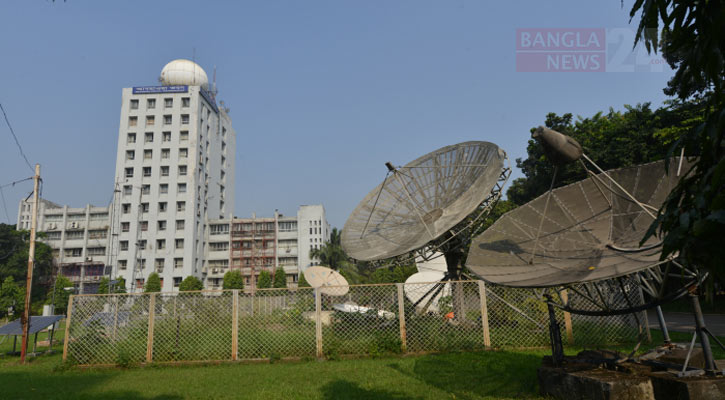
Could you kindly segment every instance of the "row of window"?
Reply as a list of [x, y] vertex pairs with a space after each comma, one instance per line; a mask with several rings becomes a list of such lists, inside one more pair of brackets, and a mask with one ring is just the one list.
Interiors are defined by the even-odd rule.
[[[86, 249], [86, 256], [102, 256], [106, 255], [106, 247], [90, 247]], [[68, 248], [64, 249], [64, 253], [65, 257], [82, 257], [82, 248]]]
[[[165, 265], [165, 258], [155, 258], [155, 267], [162, 270]], [[174, 268], [183, 268], [183, 258], [178, 257], [173, 259], [173, 264]], [[128, 260], [118, 260], [118, 266], [120, 270], [126, 270], [128, 266]], [[144, 269], [146, 266], [146, 259], [138, 259], [141, 269]]]
[[[152, 98], [146, 99], [146, 109], [156, 109], [156, 99]], [[139, 107], [139, 99], [130, 99], [130, 110], [137, 110]], [[181, 107], [186, 108], [190, 106], [190, 97], [182, 97], [181, 100]], [[164, 108], [173, 108], [173, 98], [164, 98]]]
[[[44, 218], [45, 222], [58, 222], [63, 220], [64, 216], [63, 214], [46, 214]], [[67, 214], [67, 221], [83, 221], [87, 218], [85, 213], [79, 213], [77, 214]], [[108, 219], [109, 214], [104, 212], [105, 213], [90, 213], [90, 220], [95, 221], [104, 220]]]
[[[81, 230], [69, 230], [65, 232], [65, 240], [71, 240], [84, 239], [85, 235], [85, 231]], [[103, 239], [107, 238], [107, 229], [94, 229], [88, 231], [88, 239]], [[58, 231], [50, 231], [45, 233], [46, 240], [61, 240], [61, 236], [62, 232]]]
[[[184, 249], [184, 239], [178, 238], [174, 240], [174, 249]], [[166, 239], [156, 239], [156, 249], [161, 250], [166, 248]], [[121, 251], [125, 251], [129, 250], [129, 241], [125, 240], [121, 240], [119, 243], [119, 247]], [[137, 241], [137, 245], [139, 250], [145, 250], [147, 246], [147, 240], [143, 239]]]
[[[144, 132], [144, 143], [154, 143], [154, 132]], [[163, 131], [161, 137], [163, 142], [172, 142], [172, 132], [168, 131]], [[178, 142], [185, 142], [189, 140], [189, 131], [180, 131]], [[131, 144], [136, 143], [136, 132], [128, 132], [127, 135], [127, 144]]]
[[[145, 149], [143, 152], [143, 160], [152, 160], [153, 156], [153, 149]], [[184, 159], [188, 157], [188, 148], [178, 148], [178, 156], [180, 159]], [[169, 148], [162, 148], [161, 151], [161, 159], [170, 159], [170, 152], [171, 152]], [[126, 160], [135, 160], [135, 150], [126, 150]]]
[[[145, 126], [155, 126], [156, 122], [156, 119], [154, 115], [147, 115], [145, 118]], [[162, 116], [163, 121], [163, 125], [172, 125], [173, 121], [173, 115], [167, 114]], [[138, 116], [129, 116], [128, 125], [130, 127], [138, 126]], [[180, 114], [180, 120], [182, 125], [188, 125], [190, 120], [189, 114]]]

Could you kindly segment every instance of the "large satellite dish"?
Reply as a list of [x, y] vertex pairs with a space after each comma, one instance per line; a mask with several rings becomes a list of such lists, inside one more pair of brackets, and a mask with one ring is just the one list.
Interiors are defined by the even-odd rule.
[[[663, 244], [656, 238], [651, 238], [640, 247], [640, 242], [656, 216], [659, 208], [681, 177], [680, 172], [689, 170], [690, 163], [680, 158], [672, 158], [667, 166], [664, 161], [591, 174], [589, 178], [566, 186], [551, 190], [530, 202], [507, 213], [473, 241], [469, 251], [466, 266], [474, 273], [489, 282], [513, 287], [532, 288], [569, 287], [598, 306], [595, 310], [588, 303], [585, 310], [562, 300], [561, 307], [571, 312], [593, 315], [606, 315], [630, 313], [651, 307], [685, 294], [688, 283], [676, 291], [664, 290], [667, 280], [675, 275], [680, 275], [691, 283], [698, 283], [699, 274], [682, 266], [673, 259], [659, 260]], [[633, 277], [641, 283], [642, 289], [649, 295], [648, 302], [616, 309], [607, 300], [606, 292], [619, 291], [628, 292], [631, 288], [616, 280], [626, 276]], [[574, 149], [571, 137], [564, 144]], [[548, 133], [564, 136], [549, 129]], [[590, 285], [596, 282], [606, 282], [602, 285]], [[597, 166], [580, 152], [592, 165]]]
[[404, 290], [406, 296], [411, 303], [420, 311], [424, 311], [439, 312], [438, 303], [442, 297], [451, 295], [451, 287], [450, 283], [441, 282], [444, 278], [445, 273], [441, 271], [431, 271], [419, 272], [412, 275], [405, 281]]
[[445, 147], [423, 156], [401, 167], [395, 167], [388, 161], [388, 173], [384, 181], [369, 193], [351, 214], [343, 228], [341, 238], [343, 248], [350, 257], [366, 261], [388, 259], [415, 251], [426, 260], [436, 251], [444, 253], [452, 247], [460, 247], [460, 233], [474, 226], [482, 216], [487, 214], [500, 197], [502, 188], [510, 173], [505, 152], [493, 143], [478, 141], [471, 141]]
[[346, 279], [340, 274], [338, 272], [326, 267], [318, 266], [312, 266], [305, 269], [303, 273], [306, 280], [310, 285], [312, 287], [329, 296], [343, 296], [349, 292], [349, 285]]

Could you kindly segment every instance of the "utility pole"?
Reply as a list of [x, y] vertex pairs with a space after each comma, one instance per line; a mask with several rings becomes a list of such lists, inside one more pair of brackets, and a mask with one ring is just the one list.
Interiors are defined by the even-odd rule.
[[21, 320], [23, 333], [22, 337], [21, 358], [21, 363], [25, 363], [26, 354], [28, 342], [28, 336], [30, 321], [30, 306], [31, 292], [35, 255], [35, 246], [37, 219], [39, 204], [39, 192], [40, 170], [40, 165], [36, 163], [34, 177], [33, 206], [31, 224], [28, 260], [28, 266], [26, 284], [26, 289], [23, 314]]

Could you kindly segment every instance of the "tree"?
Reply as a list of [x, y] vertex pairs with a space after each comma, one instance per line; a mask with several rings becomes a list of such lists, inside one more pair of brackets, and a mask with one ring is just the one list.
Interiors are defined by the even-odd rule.
[[272, 280], [271, 276], [269, 272], [265, 270], [262, 270], [259, 275], [257, 279], [257, 287], [258, 289], [262, 289], [271, 288], [272, 286]]
[[17, 284], [12, 276], [8, 276], [2, 283], [0, 290], [0, 316], [4, 316], [8, 315], [8, 309], [12, 306], [14, 309], [13, 318], [18, 318], [24, 309], [24, 304], [25, 290]]
[[[570, 136], [580, 143], [589, 157], [605, 170], [641, 164], [658, 160], [664, 158], [672, 143], [676, 142], [681, 136], [702, 121], [701, 114], [705, 108], [701, 101], [670, 101], [664, 106], [652, 111], [649, 103], [639, 104], [635, 106], [624, 105], [624, 112], [611, 109], [605, 114], [600, 112], [589, 118], [580, 117], [574, 122], [572, 114], [558, 115], [550, 112], [545, 118], [545, 126]], [[541, 146], [533, 140], [529, 140], [526, 159], [516, 159], [517, 167], [522, 170], [524, 177], [515, 179], [507, 191], [507, 199], [518, 205], [522, 205], [544, 193], [549, 189], [553, 177], [554, 167], [545, 154]], [[578, 162], [558, 167], [555, 187], [566, 185], [586, 178], [586, 172]]]
[[[0, 282], [9, 276], [13, 276], [16, 283], [25, 282], [27, 273], [29, 244], [29, 231], [17, 231], [13, 225], [4, 224], [0, 224]], [[42, 300], [47, 286], [52, 282], [52, 263], [53, 261], [52, 250], [49, 246], [36, 240], [33, 286], [31, 293], [33, 301]], [[42, 232], [38, 237], [42, 239]]]
[[109, 292], [109, 282], [110, 282], [109, 278], [104, 276], [99, 282], [98, 290], [97, 294], [108, 294]]
[[722, 261], [725, 257], [725, 229], [725, 89], [725, 40], [722, 22], [725, 17], [725, 5], [723, 1], [717, 1], [637, 0], [630, 11], [630, 18], [641, 15], [635, 42], [644, 42], [649, 52], [661, 50], [664, 57], [675, 71], [673, 78], [669, 81], [664, 93], [675, 94], [682, 100], [701, 99], [705, 104], [703, 116], [704, 121], [681, 137], [670, 149], [670, 155], [680, 148], [699, 156], [689, 174], [682, 178], [663, 204], [661, 213], [651, 226], [642, 242], [659, 233], [663, 241], [662, 259], [678, 253], [680, 260], [690, 266], [699, 266], [721, 278], [725, 278], [725, 265]]
[[179, 291], [196, 291], [203, 290], [203, 285], [201, 281], [197, 278], [193, 276], [188, 276], [183, 280], [179, 286]]
[[161, 291], [161, 281], [159, 276], [157, 272], [152, 272], [147, 279], [145, 284], [144, 291], [146, 293], [155, 293]]
[[348, 261], [348, 257], [342, 248], [341, 243], [341, 233], [337, 228], [333, 228], [330, 235], [330, 239], [319, 248], [311, 249], [310, 252], [310, 257], [319, 260], [320, 265], [329, 267], [329, 268], [337, 270], [342, 266], [343, 262]]
[[74, 287], [73, 283], [66, 277], [59, 274], [56, 278], [54, 283], [46, 297], [46, 303], [50, 304], [54, 302], [55, 314], [58, 315], [64, 315], [66, 312], [70, 295], [73, 293]]
[[309, 283], [307, 282], [303, 272], [299, 272], [298, 277], [298, 287], [310, 287]]
[[287, 283], [286, 274], [284, 270], [284, 268], [280, 267], [275, 270], [273, 282], [273, 287], [276, 288], [285, 288], [287, 287]]
[[231, 270], [226, 272], [223, 278], [223, 289], [227, 290], [232, 289], [240, 289], [238, 290], [244, 289], [244, 278], [239, 270]]

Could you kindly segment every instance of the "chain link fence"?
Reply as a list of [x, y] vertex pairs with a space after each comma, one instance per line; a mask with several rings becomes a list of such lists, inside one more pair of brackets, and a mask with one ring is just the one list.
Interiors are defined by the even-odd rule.
[[[480, 281], [414, 284], [352, 285], [344, 296], [329, 296], [311, 288], [187, 292], [92, 295], [71, 296], [63, 357], [82, 365], [126, 365], [135, 363], [278, 359], [283, 358], [335, 358], [348, 355], [458, 351], [492, 348], [520, 348], [541, 347], [549, 345], [548, 314], [546, 305], [535, 291], [488, 285]], [[561, 325], [565, 343], [587, 346], [632, 342], [637, 339], [639, 324], [632, 316], [595, 317], [571, 315], [557, 310], [557, 319]]]

